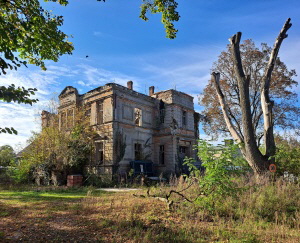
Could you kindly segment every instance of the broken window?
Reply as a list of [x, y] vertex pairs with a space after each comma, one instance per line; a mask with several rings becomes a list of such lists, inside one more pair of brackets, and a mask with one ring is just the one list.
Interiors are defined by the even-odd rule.
[[187, 147], [183, 146], [179, 146], [179, 152], [182, 154], [186, 154], [187, 150]]
[[98, 102], [97, 107], [97, 124], [103, 124], [103, 102]]
[[142, 158], [142, 147], [140, 143], [136, 143], [135, 142], [134, 147], [135, 160], [141, 160]]
[[104, 146], [103, 142], [97, 142], [95, 143], [96, 151], [96, 165], [99, 165], [104, 163]]
[[164, 145], [160, 145], [159, 148], [159, 164], [164, 165], [165, 163], [165, 153], [164, 149], [165, 151]]
[[142, 126], [142, 110], [138, 108], [135, 108], [134, 114], [135, 116], [135, 125], [138, 126]]
[[186, 126], [187, 121], [187, 117], [185, 116], [187, 116], [187, 112], [183, 110], [182, 113], [182, 125], [185, 126]]
[[164, 123], [165, 117], [165, 106], [163, 101], [161, 99], [160, 102], [159, 107], [160, 115], [159, 113], [160, 117], [160, 123]]

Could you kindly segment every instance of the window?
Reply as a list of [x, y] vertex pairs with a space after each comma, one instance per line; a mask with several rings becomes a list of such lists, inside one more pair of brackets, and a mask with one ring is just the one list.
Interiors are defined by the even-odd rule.
[[164, 145], [160, 145], [159, 148], [159, 164], [164, 165], [165, 163], [165, 154], [164, 150], [164, 148], [165, 150]]
[[66, 126], [67, 115], [66, 112], [62, 112], [61, 115], [61, 128], [65, 128]]
[[135, 108], [134, 115], [135, 115], [135, 119], [134, 121], [136, 126], [142, 126], [142, 110], [138, 108]]
[[104, 146], [103, 142], [97, 142], [95, 143], [96, 151], [96, 165], [99, 165], [104, 163]]
[[165, 109], [161, 109], [160, 112], [160, 123], [163, 124], [165, 120]]
[[163, 101], [161, 99], [160, 102], [159, 107], [160, 115], [159, 113], [160, 117], [160, 123], [164, 123], [165, 117], [165, 106]]
[[71, 109], [67, 111], [67, 128], [71, 128], [73, 125], [73, 121], [74, 123], [73, 118], [73, 109]]
[[102, 102], [98, 102], [97, 107], [97, 124], [103, 124], [103, 104]]
[[185, 116], [187, 116], [187, 112], [186, 111], [182, 111], [182, 125], [185, 126], [186, 126], [187, 117]]
[[134, 146], [134, 150], [135, 160], [141, 160], [142, 158], [142, 148], [141, 144], [137, 143], [135, 143]]
[[179, 146], [179, 152], [183, 154], [186, 154], [187, 150], [186, 151], [187, 147], [183, 146]]

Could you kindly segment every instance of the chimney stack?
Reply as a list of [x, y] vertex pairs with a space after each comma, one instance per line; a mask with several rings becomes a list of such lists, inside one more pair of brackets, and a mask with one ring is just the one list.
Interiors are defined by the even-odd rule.
[[127, 88], [131, 90], [133, 90], [133, 82], [132, 81], [128, 81], [127, 84]]
[[149, 89], [149, 96], [152, 96], [154, 93], [154, 86], [150, 86]]

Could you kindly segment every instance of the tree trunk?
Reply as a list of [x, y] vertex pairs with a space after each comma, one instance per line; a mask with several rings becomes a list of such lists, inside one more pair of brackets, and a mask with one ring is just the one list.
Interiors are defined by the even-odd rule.
[[219, 73], [212, 73], [212, 79], [215, 85], [219, 101], [226, 124], [232, 136], [241, 146], [241, 150], [243, 155], [253, 170], [257, 178], [259, 178], [267, 172], [270, 162], [274, 162], [273, 156], [275, 155], [275, 146], [273, 130], [273, 108], [274, 102], [270, 100], [269, 91], [272, 72], [276, 61], [280, 46], [284, 38], [287, 37], [286, 32], [291, 26], [290, 19], [288, 19], [279, 34], [274, 45], [266, 71], [262, 79], [261, 88], [261, 99], [264, 121], [264, 138], [266, 150], [266, 155], [262, 154], [256, 142], [256, 137], [252, 120], [249, 90], [250, 80], [250, 76], [245, 75], [240, 54], [240, 46], [241, 32], [238, 32], [237, 34], [230, 38], [230, 49], [234, 65], [234, 70], [238, 85], [239, 93], [239, 98], [242, 116], [242, 134], [239, 134], [235, 128], [228, 113], [228, 104], [226, 104], [226, 100], [222, 92], [220, 84], [220, 77]]

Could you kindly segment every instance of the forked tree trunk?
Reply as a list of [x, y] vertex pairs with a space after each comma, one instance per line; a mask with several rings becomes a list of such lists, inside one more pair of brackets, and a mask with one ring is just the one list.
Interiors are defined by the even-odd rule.
[[275, 144], [273, 130], [273, 106], [274, 102], [269, 98], [269, 92], [271, 76], [278, 54], [283, 39], [287, 37], [286, 32], [291, 26], [290, 19], [288, 19], [281, 30], [276, 40], [264, 75], [261, 81], [261, 102], [264, 120], [264, 139], [266, 152], [265, 155], [262, 154], [256, 142], [256, 138], [252, 121], [249, 90], [250, 80], [251, 77], [245, 75], [241, 59], [239, 46], [242, 33], [238, 32], [237, 34], [230, 38], [230, 49], [234, 64], [234, 72], [237, 80], [239, 92], [239, 97], [242, 116], [242, 134], [239, 134], [233, 125], [232, 121], [228, 113], [228, 105], [226, 102], [226, 97], [223, 95], [220, 84], [220, 73], [212, 73], [212, 80], [215, 85], [219, 101], [226, 124], [232, 136], [237, 142], [241, 144], [241, 150], [243, 155], [258, 178], [266, 172], [267, 172], [270, 162], [274, 162], [273, 156], [275, 155]]

